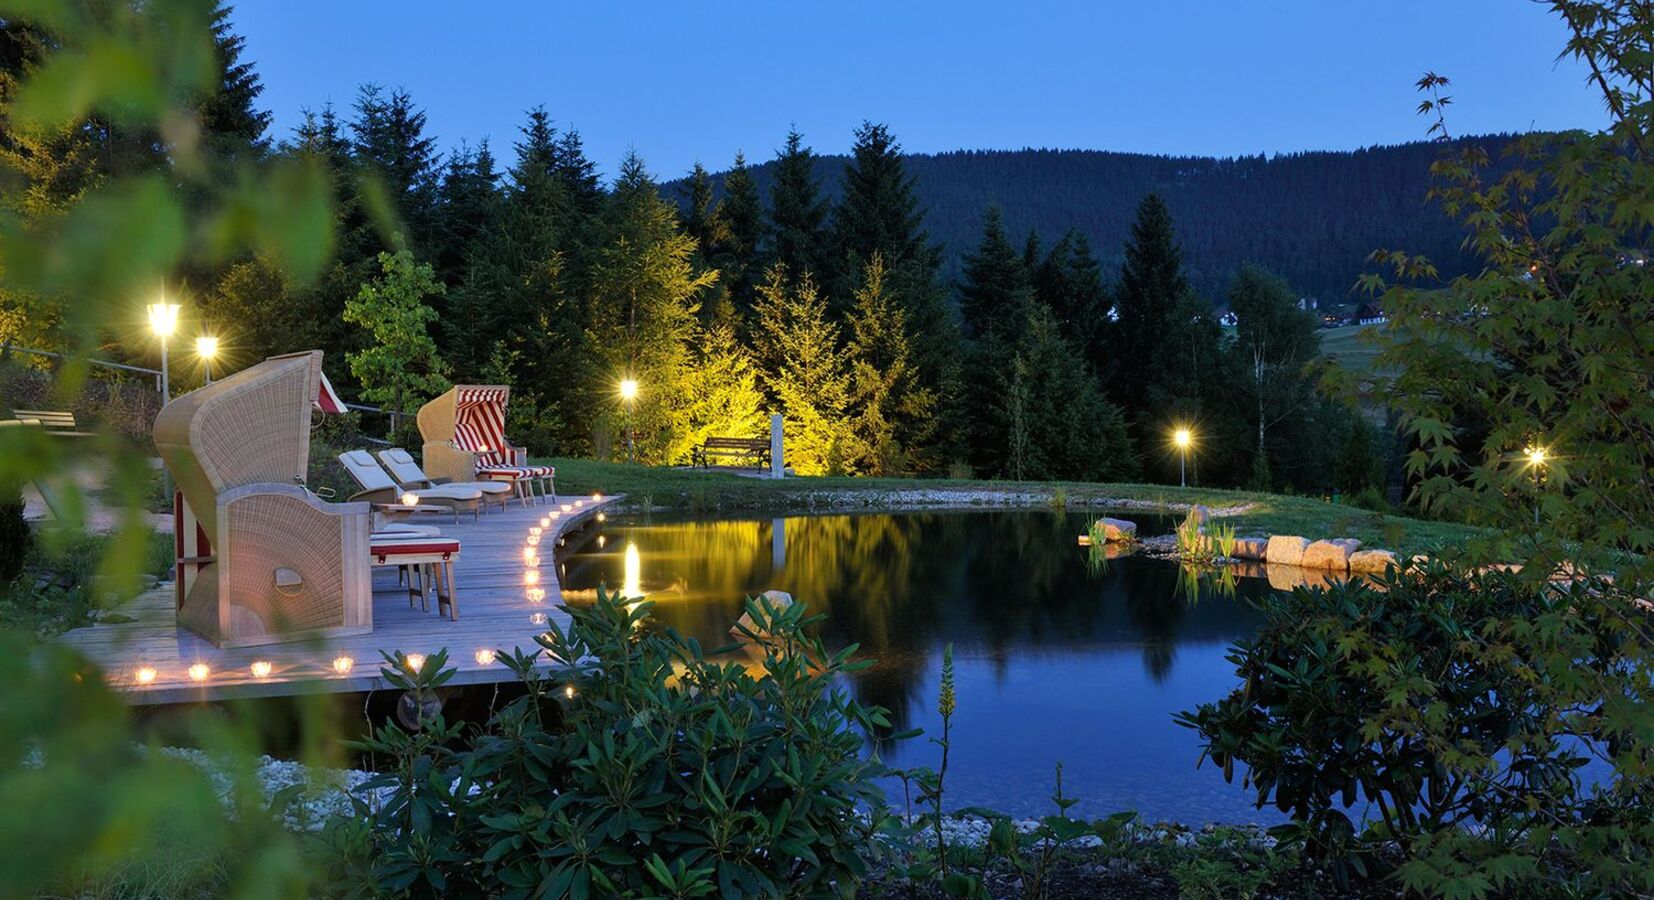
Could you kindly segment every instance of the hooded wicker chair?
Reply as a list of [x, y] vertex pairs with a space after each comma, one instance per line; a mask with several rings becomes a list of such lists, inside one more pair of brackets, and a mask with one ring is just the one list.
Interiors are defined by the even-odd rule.
[[178, 525], [178, 622], [221, 647], [247, 646], [372, 631], [369, 555], [370, 511], [367, 503], [325, 503], [303, 487], [308, 468], [311, 410], [331, 396], [321, 372], [321, 351], [275, 357], [172, 400], [159, 412], [154, 429], [155, 444], [179, 488], [174, 502]]
[[423, 454], [426, 471], [435, 478], [456, 482], [495, 480], [511, 482], [525, 506], [534, 496], [533, 485], [539, 484], [541, 497], [555, 500], [555, 467], [527, 464], [527, 450], [509, 444], [505, 434], [505, 418], [510, 388], [498, 385], [458, 385], [423, 406], [417, 414], [417, 423], [424, 441]]

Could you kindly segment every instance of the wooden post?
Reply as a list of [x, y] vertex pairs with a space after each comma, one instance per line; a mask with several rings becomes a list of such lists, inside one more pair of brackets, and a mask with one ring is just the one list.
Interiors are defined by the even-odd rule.
[[770, 416], [771, 465], [771, 478], [783, 478], [785, 473], [783, 429], [783, 416], [777, 413]]

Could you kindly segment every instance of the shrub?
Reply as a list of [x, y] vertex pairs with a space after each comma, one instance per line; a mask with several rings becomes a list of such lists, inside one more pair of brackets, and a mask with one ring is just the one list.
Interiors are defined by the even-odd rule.
[[0, 485], [0, 587], [10, 584], [21, 573], [33, 542], [31, 529], [24, 517], [24, 503], [21, 491], [17, 487]]
[[[877, 831], [886, 820], [883, 793], [874, 780], [883, 767], [861, 756], [865, 731], [887, 727], [884, 711], [857, 704], [837, 682], [866, 664], [850, 661], [851, 648], [831, 655], [808, 632], [821, 617], [806, 617], [802, 603], [779, 611], [765, 601], [746, 604], [755, 626], [741, 629], [748, 664], [713, 662], [696, 642], [655, 626], [648, 602], [631, 602], [602, 589], [592, 607], [571, 608], [568, 632], [554, 625], [540, 642], [558, 668], [550, 681], [533, 669], [540, 651], [505, 659], [523, 678], [528, 691], [451, 750], [460, 732], [436, 715], [413, 732], [388, 723], [359, 746], [396, 762], [371, 785], [389, 789], [391, 797], [377, 812], [358, 806], [373, 832], [373, 875], [378, 891], [503, 896], [811, 896], [841, 893], [865, 874]], [[416, 674], [398, 657], [383, 672], [394, 684], [422, 695], [447, 676], [435, 656]]]
[[[1570, 883], [1575, 896], [1619, 895], [1654, 889], [1654, 741], [1654, 709], [1647, 672], [1647, 614], [1602, 585], [1536, 586], [1501, 570], [1468, 576], [1437, 562], [1428, 569], [1388, 574], [1379, 593], [1357, 582], [1265, 600], [1265, 627], [1230, 655], [1244, 684], [1227, 697], [1178, 717], [1201, 734], [1207, 756], [1231, 779], [1243, 765], [1260, 807], [1270, 803], [1293, 817], [1276, 834], [1335, 865], [1343, 875], [1368, 873], [1383, 850], [1397, 846], [1405, 857], [1395, 874], [1409, 891], [1446, 896], [1526, 895]], [[1358, 799], [1371, 805], [1373, 819], [1362, 822], [1349, 812]]]

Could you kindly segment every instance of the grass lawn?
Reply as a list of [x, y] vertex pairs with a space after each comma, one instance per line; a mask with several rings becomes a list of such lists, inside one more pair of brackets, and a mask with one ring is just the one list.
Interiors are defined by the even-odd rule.
[[1321, 353], [1339, 363], [1343, 368], [1352, 373], [1361, 374], [1369, 372], [1378, 353], [1378, 347], [1358, 339], [1361, 334], [1372, 331], [1375, 326], [1354, 325], [1316, 331], [1320, 341]]
[[1009, 493], [1013, 505], [1039, 505], [1061, 501], [1077, 506], [1099, 506], [1105, 500], [1155, 504], [1176, 512], [1198, 503], [1217, 509], [1249, 505], [1246, 511], [1230, 519], [1242, 534], [1296, 534], [1310, 538], [1351, 537], [1405, 554], [1427, 552], [1439, 545], [1461, 541], [1478, 531], [1470, 527], [1385, 514], [1309, 498], [1253, 492], [1139, 484], [985, 481], [979, 480], [798, 477], [776, 480], [749, 478], [724, 473], [624, 465], [583, 459], [556, 458], [547, 461], [556, 466], [559, 493], [626, 493], [632, 501], [651, 506], [694, 511], [791, 511], [889, 508], [914, 499], [892, 495], [906, 491], [961, 492], [980, 493], [982, 507], [1006, 505]]

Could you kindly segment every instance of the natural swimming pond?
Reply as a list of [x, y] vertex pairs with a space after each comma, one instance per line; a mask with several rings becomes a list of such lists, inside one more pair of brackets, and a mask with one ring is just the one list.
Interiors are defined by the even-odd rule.
[[[1232, 593], [1184, 586], [1175, 563], [1127, 555], [1099, 568], [1075, 542], [1094, 514], [1039, 511], [972, 511], [699, 519], [660, 515], [613, 519], [559, 557], [564, 595], [575, 603], [602, 583], [653, 599], [659, 619], [711, 648], [725, 644], [746, 596], [779, 588], [826, 616], [822, 636], [833, 649], [855, 642], [877, 664], [856, 675], [851, 686], [860, 701], [887, 707], [897, 729], [916, 727], [938, 734], [936, 702], [943, 648], [953, 645], [958, 693], [948, 785], [949, 808], [980, 804], [1023, 816], [1049, 812], [1055, 764], [1063, 763], [1065, 793], [1083, 800], [1075, 813], [1095, 817], [1129, 807], [1149, 818], [1189, 822], [1275, 822], [1274, 810], [1254, 810], [1248, 790], [1225, 782], [1211, 764], [1197, 770], [1197, 736], [1173, 722], [1173, 714], [1221, 696], [1236, 685], [1226, 648], [1255, 631], [1260, 620], [1247, 600], [1271, 590], [1263, 578], [1239, 578]], [[936, 745], [922, 737], [881, 749], [893, 766], [936, 765]], [[1171, 520], [1128, 513], [1145, 535], [1171, 531]]]

